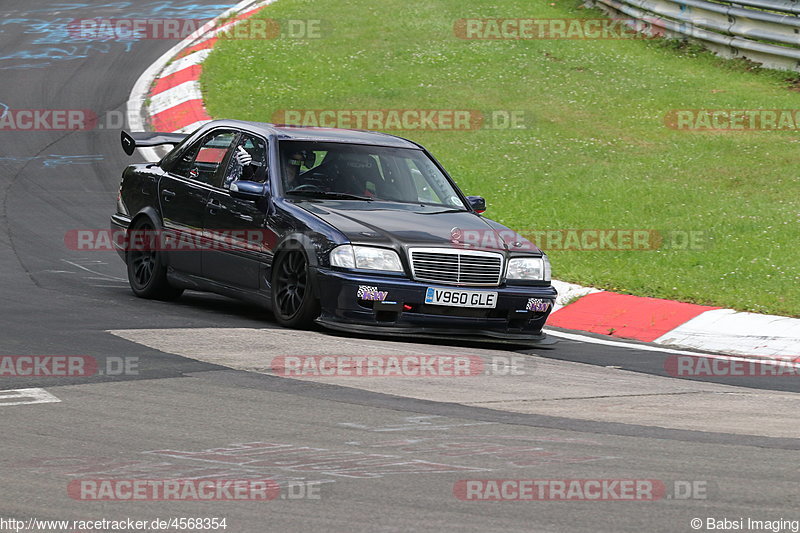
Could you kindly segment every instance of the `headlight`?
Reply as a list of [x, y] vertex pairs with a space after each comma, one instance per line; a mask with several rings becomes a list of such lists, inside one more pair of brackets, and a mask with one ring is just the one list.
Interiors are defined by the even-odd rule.
[[380, 248], [364, 246], [341, 245], [333, 250], [330, 254], [330, 262], [332, 266], [347, 268], [365, 269], [374, 270], [396, 272], [403, 272], [403, 268], [397, 253], [391, 250]]
[[551, 281], [551, 270], [549, 260], [546, 255], [540, 258], [530, 257], [532, 258], [513, 258], [508, 261], [507, 274], [506, 278], [510, 280], [547, 281]]

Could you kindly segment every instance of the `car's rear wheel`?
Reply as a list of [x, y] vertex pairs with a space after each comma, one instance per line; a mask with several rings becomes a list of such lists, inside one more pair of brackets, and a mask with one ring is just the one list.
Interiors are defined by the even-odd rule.
[[135, 295], [142, 298], [162, 300], [173, 300], [180, 297], [184, 290], [173, 287], [169, 284], [166, 275], [167, 266], [165, 263], [163, 253], [158, 248], [155, 227], [148, 219], [144, 218], [134, 223], [129, 233], [128, 248], [126, 259], [129, 283], [132, 290]]
[[273, 268], [272, 285], [272, 305], [274, 314], [278, 323], [286, 327], [301, 329], [308, 329], [319, 315], [320, 309], [319, 301], [315, 297], [306, 257], [302, 251], [296, 250], [280, 253]]

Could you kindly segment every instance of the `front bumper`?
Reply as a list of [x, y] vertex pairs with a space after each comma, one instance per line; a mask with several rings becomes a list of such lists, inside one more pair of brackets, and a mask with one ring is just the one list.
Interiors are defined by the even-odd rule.
[[[546, 340], [542, 331], [558, 292], [551, 286], [461, 287], [414, 281], [403, 278], [358, 274], [326, 269], [317, 269], [314, 274], [321, 304], [321, 314], [318, 321], [321, 325], [334, 329], [366, 334], [430, 336], [450, 338], [486, 337], [509, 342], [540, 343]], [[498, 293], [496, 308], [482, 309], [429, 305], [425, 303], [426, 290], [430, 287], [441, 289], [458, 289]], [[542, 310], [543, 304], [539, 302], [537, 311], [528, 310], [528, 305], [531, 298], [543, 301], [546, 310]], [[358, 293], [364, 294], [366, 288], [367, 300]]]

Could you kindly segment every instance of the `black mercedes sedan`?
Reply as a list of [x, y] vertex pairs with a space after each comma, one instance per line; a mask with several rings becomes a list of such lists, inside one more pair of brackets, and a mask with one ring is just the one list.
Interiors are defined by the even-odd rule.
[[123, 148], [130, 156], [137, 147], [174, 146], [159, 162], [129, 165], [123, 172], [116, 212], [110, 219], [117, 249], [127, 266], [130, 287], [138, 297], [167, 300], [177, 298], [187, 289], [213, 292], [270, 307], [281, 326], [305, 329], [316, 323], [328, 328], [366, 334], [470, 338], [481, 337], [523, 343], [544, 341], [542, 330], [557, 294], [551, 283], [548, 256], [515, 232], [483, 216], [484, 198], [464, 195], [438, 162], [422, 146], [399, 137], [375, 132], [286, 126], [218, 119], [190, 134], [148, 133], [122, 134]]

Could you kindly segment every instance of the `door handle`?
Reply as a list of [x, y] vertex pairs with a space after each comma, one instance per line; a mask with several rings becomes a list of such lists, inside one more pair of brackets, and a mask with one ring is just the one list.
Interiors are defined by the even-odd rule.
[[236, 213], [235, 216], [240, 219], [249, 222], [253, 222], [254, 218], [250, 215], [245, 214], [241, 213]]
[[208, 209], [210, 214], [215, 214], [219, 211], [226, 210], [228, 209], [221, 203], [213, 199], [211, 199], [207, 204]]
[[167, 203], [169, 201], [176, 196], [176, 193], [170, 190], [166, 189], [162, 190], [162, 196]]

